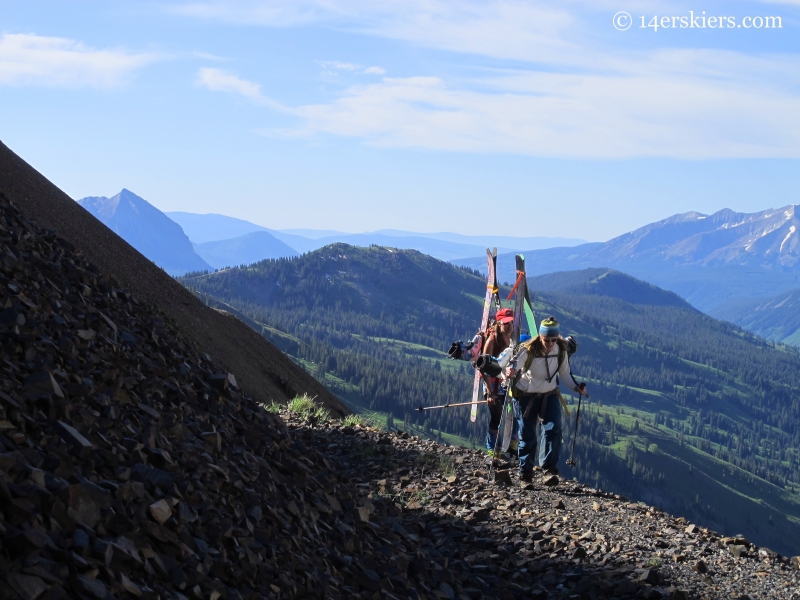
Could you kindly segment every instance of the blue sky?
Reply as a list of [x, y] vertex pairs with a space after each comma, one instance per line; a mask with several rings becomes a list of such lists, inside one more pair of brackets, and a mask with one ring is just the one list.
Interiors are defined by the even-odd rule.
[[[776, 2], [584, 2], [340, 1], [220, 2], [198, 0], [187, 2], [0, 2], [0, 139], [73, 197], [112, 195], [125, 186], [166, 211], [219, 212], [275, 228], [316, 228], [358, 232], [386, 228], [471, 234], [548, 235], [603, 240], [678, 212], [733, 209], [751, 213], [800, 201], [800, 0]], [[631, 16], [630, 29], [616, 30], [613, 18], [623, 10]], [[754, 18], [779, 17], [781, 27], [754, 27]], [[674, 25], [666, 28], [641, 27], [642, 19]], [[715, 28], [699, 19], [716, 16]]]

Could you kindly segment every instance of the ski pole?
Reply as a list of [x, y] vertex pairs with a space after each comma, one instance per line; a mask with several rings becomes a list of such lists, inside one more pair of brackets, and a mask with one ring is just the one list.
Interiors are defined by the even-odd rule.
[[[450, 403], [443, 405], [433, 406], [427, 407], [419, 406], [416, 410], [423, 412], [427, 410], [440, 409], [444, 409], [453, 407], [473, 405], [473, 402], [466, 402], [464, 403]], [[479, 404], [486, 403], [485, 399], [484, 401], [477, 401], [475, 404]]]
[[572, 447], [570, 460], [566, 461], [567, 466], [573, 467], [576, 466], [576, 462], [574, 459], [574, 452], [576, 443], [578, 428], [579, 419], [582, 399], [583, 395], [579, 393], [579, 400], [578, 407], [576, 413], [576, 421]]

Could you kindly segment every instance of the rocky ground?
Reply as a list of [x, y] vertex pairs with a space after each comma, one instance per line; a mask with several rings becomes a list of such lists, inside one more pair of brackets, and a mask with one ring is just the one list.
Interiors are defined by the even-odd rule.
[[800, 598], [798, 558], [787, 559], [738, 537], [727, 538], [650, 507], [567, 480], [550, 487], [544, 474], [525, 485], [511, 468], [510, 485], [497, 482], [482, 452], [441, 445], [399, 432], [389, 434], [374, 429], [344, 426], [335, 421], [313, 424], [296, 415], [285, 413], [291, 436], [305, 447], [324, 448], [329, 461], [359, 489], [360, 503], [390, 500], [402, 516], [389, 519], [397, 539], [411, 540], [435, 559], [413, 563], [405, 578], [390, 575], [391, 593], [399, 598], [412, 593], [427, 597], [457, 597], [596, 598]]
[[343, 423], [316, 412], [274, 414], [242, 391], [235, 376], [187, 341], [154, 308], [144, 305], [57, 235], [38, 228], [0, 194], [0, 576], [0, 598], [27, 599], [142, 597], [147, 598], [541, 598], [755, 598], [796, 597], [797, 564], [736, 538], [727, 539], [641, 505], [569, 482], [548, 489], [541, 480], [522, 487], [512, 476], [510, 486], [495, 482], [480, 453]]

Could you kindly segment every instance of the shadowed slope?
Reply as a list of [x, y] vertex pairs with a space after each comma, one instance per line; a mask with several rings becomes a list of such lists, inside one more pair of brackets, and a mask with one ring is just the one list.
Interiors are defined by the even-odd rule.
[[0, 191], [16, 204], [27, 218], [35, 219], [41, 227], [55, 229], [60, 236], [76, 246], [86, 257], [141, 299], [154, 305], [175, 322], [178, 329], [237, 375], [244, 389], [259, 401], [285, 400], [299, 393], [308, 393], [339, 413], [349, 412], [338, 399], [271, 344], [239, 320], [206, 307], [184, 288], [85, 210], [0, 142]]

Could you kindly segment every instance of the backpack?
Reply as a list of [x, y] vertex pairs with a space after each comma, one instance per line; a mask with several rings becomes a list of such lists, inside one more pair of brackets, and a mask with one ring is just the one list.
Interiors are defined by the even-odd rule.
[[466, 343], [460, 340], [452, 343], [448, 353], [448, 358], [467, 361], [474, 363], [482, 353], [486, 342], [493, 332], [495, 323], [491, 320], [484, 331], [478, 331], [470, 341]]
[[[520, 376], [525, 372], [529, 370], [535, 358], [544, 358], [543, 348], [536, 344], [538, 337], [519, 344], [515, 350], [515, 355], [522, 349], [527, 351], [526, 360], [523, 369], [519, 370], [514, 380], [512, 388], [516, 389], [516, 384]], [[565, 361], [577, 352], [578, 346], [577, 342], [572, 335], [556, 341], [559, 348], [558, 357], [558, 364], [555, 370], [553, 377], [557, 377], [558, 372]]]

